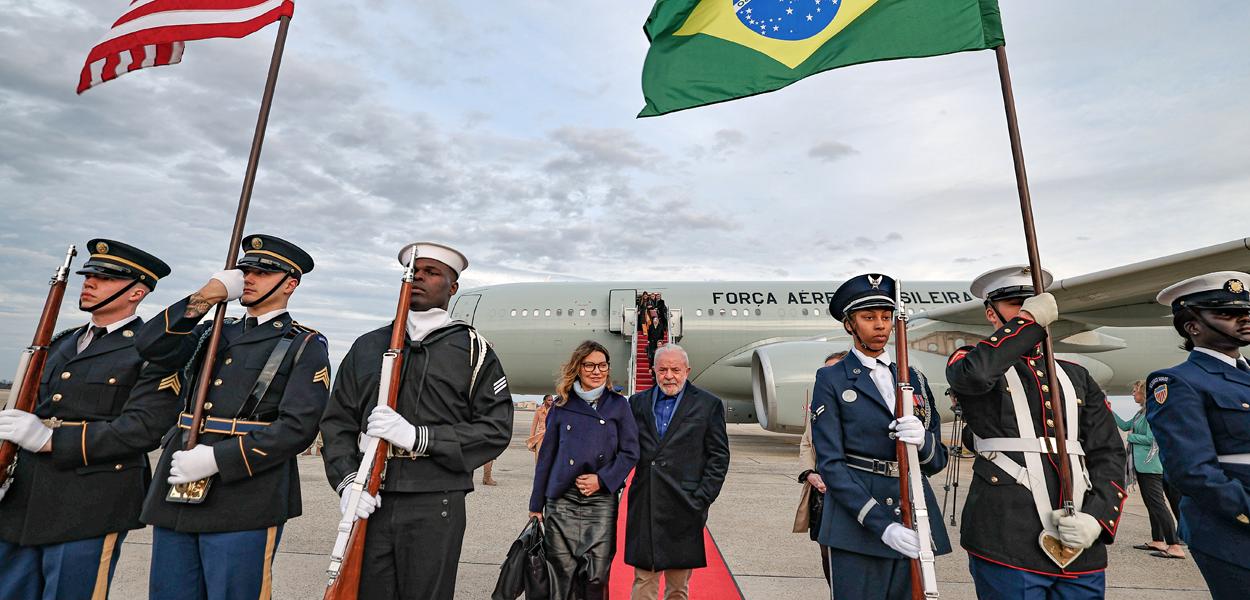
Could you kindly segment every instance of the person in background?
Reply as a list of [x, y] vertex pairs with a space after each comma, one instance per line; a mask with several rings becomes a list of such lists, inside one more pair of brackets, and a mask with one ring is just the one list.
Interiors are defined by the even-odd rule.
[[1163, 470], [1155, 440], [1145, 416], [1145, 380], [1139, 380], [1133, 383], [1132, 395], [1140, 408], [1131, 419], [1125, 420], [1113, 413], [1119, 429], [1130, 432], [1127, 438], [1126, 485], [1137, 483], [1147, 510], [1151, 528], [1152, 542], [1139, 544], [1132, 547], [1142, 550], [1153, 550], [1150, 555], [1162, 558], [1184, 559], [1185, 555], [1178, 543], [1176, 523], [1168, 505], [1163, 478]]
[[585, 341], [576, 348], [561, 370], [557, 385], [558, 397], [546, 418], [550, 437], [540, 444], [529, 506], [530, 517], [537, 518], [545, 524], [544, 550], [555, 575], [551, 596], [552, 600], [597, 600], [606, 598], [611, 565], [614, 557], [618, 493], [639, 457], [638, 432], [629, 402], [625, 397], [611, 390], [608, 350], [596, 341]]
[[[824, 496], [827, 488], [816, 467], [816, 458], [812, 443], [811, 418], [805, 423], [805, 430], [800, 441], [799, 463], [802, 470], [797, 479], [803, 486], [799, 506], [797, 510], [793, 529], [794, 533], [808, 532], [811, 541], [818, 541], [819, 528], [823, 510]], [[823, 573], [827, 583], [831, 585], [830, 572], [828, 562], [828, 548], [820, 544]], [[831, 366], [836, 364], [846, 356], [847, 351], [839, 351], [829, 355], [825, 360], [823, 366]]]
[[647, 355], [650, 363], [654, 364], [655, 355], [656, 349], [667, 334], [667, 327], [666, 322], [660, 315], [658, 309], [652, 308], [648, 310], [647, 349]]
[[540, 404], [536, 407], [534, 416], [531, 425], [530, 435], [527, 439], [526, 444], [527, 448], [533, 453], [536, 461], [546, 430], [546, 419], [554, 401], [554, 396], [550, 394], [544, 396]]

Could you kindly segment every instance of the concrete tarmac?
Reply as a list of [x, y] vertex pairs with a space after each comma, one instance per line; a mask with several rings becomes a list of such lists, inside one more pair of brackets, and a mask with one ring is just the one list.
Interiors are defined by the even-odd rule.
[[[768, 433], [753, 425], [729, 425], [732, 460], [724, 489], [711, 510], [708, 525], [747, 599], [828, 598], [828, 590], [821, 575], [818, 547], [803, 534], [790, 533], [800, 488], [797, 482], [797, 436]], [[479, 600], [489, 598], [508, 547], [524, 525], [534, 460], [524, 446], [533, 412], [517, 411], [512, 443], [496, 463], [493, 471], [498, 487], [480, 486], [468, 498], [469, 523], [461, 555], [456, 598]], [[274, 567], [274, 599], [320, 599], [325, 582], [324, 573], [339, 517], [337, 497], [326, 481], [320, 457], [299, 457], [304, 498], [304, 514], [285, 525]], [[1129, 600], [1196, 600], [1210, 597], [1193, 561], [1155, 558], [1131, 546], [1149, 540], [1148, 517], [1137, 490], [1132, 489], [1116, 543], [1110, 549], [1107, 598]], [[150, 529], [131, 532], [126, 539], [112, 588], [112, 599], [145, 600], [151, 545]], [[975, 598], [965, 553], [956, 546], [955, 553], [937, 558], [941, 598], [956, 600]], [[959, 499], [961, 507], [971, 476], [970, 461], [964, 461], [960, 471]], [[944, 480], [941, 473], [931, 481], [941, 502]], [[957, 546], [958, 527], [947, 527]]]

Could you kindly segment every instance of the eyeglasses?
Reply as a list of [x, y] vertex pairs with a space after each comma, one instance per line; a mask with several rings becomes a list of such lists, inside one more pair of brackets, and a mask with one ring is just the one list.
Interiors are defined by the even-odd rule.
[[584, 362], [580, 364], [582, 371], [589, 372], [601, 371], [606, 372], [609, 370], [609, 362], [598, 363]]

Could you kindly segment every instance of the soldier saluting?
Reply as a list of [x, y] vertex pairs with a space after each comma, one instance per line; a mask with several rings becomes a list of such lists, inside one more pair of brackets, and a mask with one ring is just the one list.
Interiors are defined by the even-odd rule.
[[86, 244], [91, 256], [77, 273], [84, 276], [78, 308], [92, 316], [88, 324], [59, 333], [50, 344], [34, 414], [16, 410], [0, 411], [0, 438], [21, 446], [10, 487], [0, 492], [0, 598], [16, 600], [105, 597], [127, 531], [142, 528], [138, 514], [151, 477], [146, 452], [154, 449], [176, 415], [181, 382], [174, 370], [145, 364], [134, 347], [135, 333], [144, 322], [134, 313], [141, 302], [171, 270], [162, 260], [137, 248], [114, 240], [94, 239]]
[[357, 338], [341, 365], [333, 393], [322, 421], [323, 457], [329, 482], [343, 498], [341, 509], [346, 510], [346, 489], [354, 481], [363, 456], [357, 445], [363, 432], [391, 443], [379, 499], [363, 493], [356, 516], [369, 519], [358, 596], [365, 599], [413, 598], [452, 599], [465, 527], [465, 495], [473, 489], [473, 471], [504, 451], [511, 438], [513, 409], [503, 368], [487, 342], [468, 324], [452, 320], [446, 310], [468, 261], [459, 251], [441, 244], [422, 242], [406, 246], [399, 254], [401, 264], [407, 265], [415, 247], [415, 270], [406, 329], [397, 410], [377, 403], [382, 358], [390, 342], [392, 323]]
[[[1057, 372], [1048, 374], [1041, 348], [1047, 326], [1058, 318], [1057, 304], [1050, 293], [1036, 295], [1028, 267], [1014, 266], [989, 271], [972, 282], [971, 294], [985, 300], [985, 316], [996, 331], [976, 345], [958, 349], [948, 360], [947, 379], [958, 399], [977, 454], [961, 527], [961, 544], [969, 553], [970, 569], [979, 598], [1019, 598], [1023, 595], [1052, 598], [1101, 598], [1105, 596], [1106, 544], [1113, 542], [1126, 496], [1123, 486], [1125, 451], [1104, 394], [1083, 366], [1056, 360]], [[1052, 406], [1051, 387], [1060, 386], [1072, 481], [1060, 481], [1053, 430], [1058, 406]], [[1042, 537], [1073, 549], [1062, 561], [1043, 550]], [[1061, 486], [1070, 485], [1076, 512], [1069, 516], [1061, 509]], [[1049, 286], [1051, 275], [1043, 272], [1043, 282]]]
[[[290, 242], [265, 234], [244, 237], [243, 254], [234, 269], [217, 273], [199, 291], [169, 307], [141, 330], [136, 341], [140, 354], [153, 363], [176, 368], [188, 367], [187, 402], [201, 377], [210, 381], [199, 445], [184, 452], [184, 437], [192, 422], [190, 404], [164, 442], [164, 449], [142, 512], [143, 521], [154, 526], [149, 595], [153, 598], [183, 600], [269, 597], [272, 561], [284, 522], [302, 513], [296, 456], [313, 442], [330, 387], [326, 338], [293, 320], [287, 310], [288, 301], [314, 263], [308, 254]], [[239, 299], [247, 309], [247, 318], [227, 321], [221, 333], [221, 341], [211, 374], [201, 369], [211, 322], [198, 323], [215, 303]], [[208, 488], [193, 482], [208, 479]]]
[[1156, 300], [1172, 309], [1175, 329], [1185, 339], [1184, 348], [1192, 352], [1184, 363], [1148, 376], [1147, 417], [1156, 439], [1169, 481], [1181, 490], [1180, 516], [1187, 526], [1190, 552], [1216, 600], [1244, 598], [1250, 588], [1250, 367], [1240, 349], [1250, 343], [1250, 274], [1238, 272], [1216, 272], [1184, 280], [1161, 291]]

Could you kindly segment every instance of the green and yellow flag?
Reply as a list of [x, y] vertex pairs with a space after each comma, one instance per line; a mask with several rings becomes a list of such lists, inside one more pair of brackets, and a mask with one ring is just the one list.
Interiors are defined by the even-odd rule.
[[644, 29], [651, 43], [643, 69], [642, 82], [646, 104], [639, 116], [647, 117], [776, 90], [810, 75], [835, 68], [873, 61], [930, 56], [991, 48], [1004, 44], [997, 0], [657, 0]]

